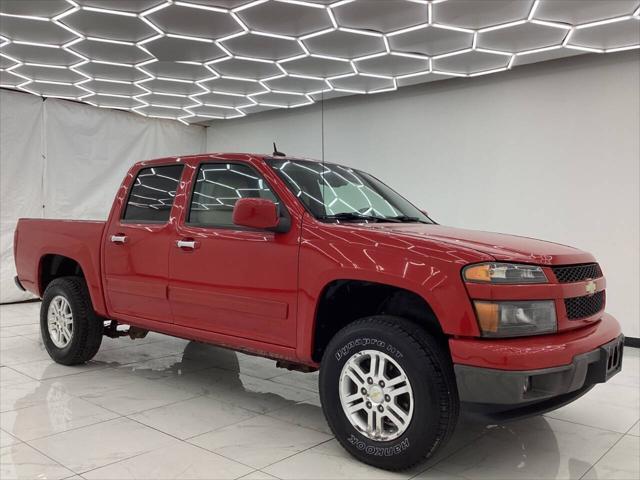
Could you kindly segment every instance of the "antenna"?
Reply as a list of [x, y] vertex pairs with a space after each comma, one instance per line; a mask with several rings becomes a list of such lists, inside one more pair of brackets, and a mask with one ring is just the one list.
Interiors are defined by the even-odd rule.
[[276, 144], [277, 143], [273, 142], [273, 155], [274, 157], [278, 156], [281, 157], [285, 157], [286, 155], [286, 154], [277, 150]]
[[321, 161], [324, 169], [325, 164], [324, 143], [324, 90], [322, 90], [321, 93]]
[[322, 172], [321, 176], [322, 180], [322, 202], [325, 210], [324, 214], [326, 215], [325, 188], [326, 181], [324, 175], [326, 169], [325, 162], [325, 156], [324, 133], [324, 88], [321, 92], [321, 158]]

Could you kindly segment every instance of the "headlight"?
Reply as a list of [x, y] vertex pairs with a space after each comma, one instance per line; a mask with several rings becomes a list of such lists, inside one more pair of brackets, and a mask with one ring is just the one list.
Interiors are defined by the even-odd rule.
[[536, 335], [556, 332], [557, 328], [555, 305], [553, 300], [541, 301], [506, 301], [492, 302], [475, 300], [474, 304], [482, 335], [486, 337], [507, 337]]
[[498, 263], [484, 263], [468, 266], [463, 269], [463, 276], [466, 281], [474, 282], [500, 284], [547, 283], [547, 279], [542, 267], [522, 264]]

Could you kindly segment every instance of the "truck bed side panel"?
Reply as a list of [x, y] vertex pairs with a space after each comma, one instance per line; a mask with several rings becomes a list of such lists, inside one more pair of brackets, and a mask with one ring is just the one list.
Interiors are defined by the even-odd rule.
[[87, 283], [95, 311], [101, 315], [107, 315], [105, 305], [100, 273], [100, 258], [102, 247], [102, 238], [105, 225], [104, 221], [86, 221], [31, 219], [20, 219], [17, 226], [16, 237], [16, 269], [22, 285], [31, 292], [41, 297], [43, 293], [41, 282], [41, 262], [45, 255], [52, 254], [61, 255], [75, 260], [81, 267]]

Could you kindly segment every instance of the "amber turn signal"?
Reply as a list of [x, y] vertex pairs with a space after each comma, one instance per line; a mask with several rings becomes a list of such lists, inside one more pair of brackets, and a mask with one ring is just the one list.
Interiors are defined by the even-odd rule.
[[479, 324], [483, 332], [495, 333], [498, 331], [499, 317], [499, 306], [497, 303], [476, 301], [474, 303]]
[[506, 263], [491, 263], [486, 263], [469, 265], [462, 270], [463, 277], [467, 282], [501, 284], [519, 284], [546, 283], [547, 279], [542, 267], [533, 265]]
[[469, 281], [482, 282], [491, 282], [491, 274], [490, 272], [491, 268], [491, 264], [480, 264], [467, 267], [464, 271], [464, 275], [465, 279]]

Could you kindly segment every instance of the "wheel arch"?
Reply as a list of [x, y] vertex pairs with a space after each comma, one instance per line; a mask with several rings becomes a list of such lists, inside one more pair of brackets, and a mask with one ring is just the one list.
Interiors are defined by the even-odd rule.
[[98, 313], [97, 307], [102, 306], [102, 299], [96, 289], [91, 287], [91, 279], [87, 277], [87, 269], [83, 267], [82, 263], [73, 257], [59, 253], [44, 253], [40, 258], [38, 265], [38, 295], [42, 297], [48, 285], [57, 278], [64, 277], [80, 277], [86, 283], [92, 307]]
[[324, 286], [318, 299], [314, 319], [311, 352], [312, 360], [319, 364], [325, 349], [332, 337], [342, 328], [360, 318], [373, 315], [385, 314], [403, 317], [423, 328], [448, 350], [448, 344], [447, 337], [443, 330], [439, 320], [429, 302], [421, 295], [413, 291], [391, 284], [352, 279], [339, 279], [331, 281]]
[[81, 265], [76, 259], [61, 254], [51, 253], [47, 253], [40, 257], [38, 268], [38, 291], [42, 297], [49, 283], [57, 278], [68, 276], [77, 276], [84, 279], [85, 275]]

